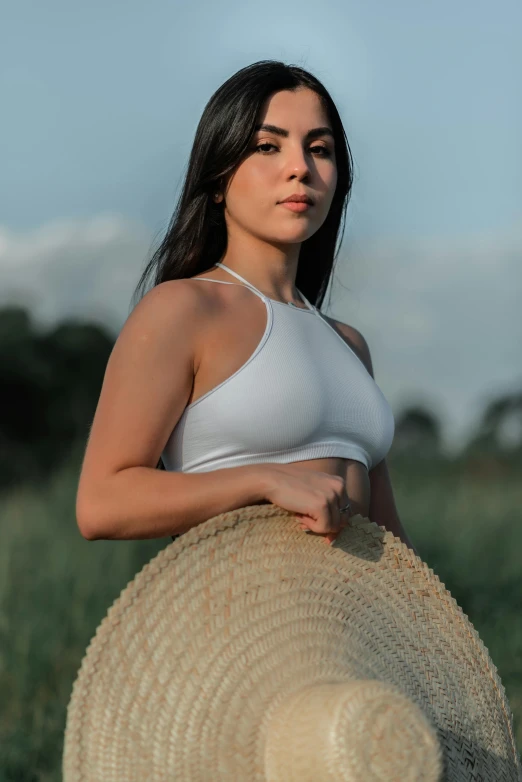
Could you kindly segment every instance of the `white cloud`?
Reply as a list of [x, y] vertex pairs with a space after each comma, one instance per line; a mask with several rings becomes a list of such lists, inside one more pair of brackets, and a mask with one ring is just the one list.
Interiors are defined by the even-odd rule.
[[142, 226], [117, 215], [102, 215], [86, 220], [70, 220], [54, 221], [29, 234], [19, 235], [0, 227], [0, 304], [19, 302], [29, 307], [36, 322], [47, 325], [67, 316], [75, 316], [104, 322], [117, 332], [129, 313], [132, 294], [150, 252], [151, 240], [148, 231]]

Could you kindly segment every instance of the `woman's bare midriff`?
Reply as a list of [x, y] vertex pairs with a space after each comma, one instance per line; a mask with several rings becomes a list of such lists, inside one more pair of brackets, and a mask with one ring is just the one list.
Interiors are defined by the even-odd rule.
[[[266, 325], [267, 312], [263, 301], [244, 285], [225, 285], [201, 281], [191, 283], [201, 293], [201, 308], [197, 325], [194, 329], [194, 378], [192, 390], [187, 404], [194, 402], [231, 376], [245, 363], [255, 350], [263, 335]], [[292, 462], [293, 466], [306, 471], [315, 470], [342, 477], [345, 481], [346, 489], [351, 506], [351, 515], [358, 514], [368, 517], [370, 500], [370, 481], [365, 465], [355, 460], [335, 457]], [[230, 275], [216, 267], [217, 271], [207, 272], [197, 276], [209, 277], [230, 282]]]

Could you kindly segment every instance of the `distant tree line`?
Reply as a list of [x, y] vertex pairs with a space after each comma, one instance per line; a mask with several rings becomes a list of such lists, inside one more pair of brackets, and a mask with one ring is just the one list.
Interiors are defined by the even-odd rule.
[[[7, 306], [0, 309], [0, 490], [28, 481], [32, 483], [46, 480], [52, 471], [70, 457], [73, 448], [86, 443], [98, 400], [106, 367], [115, 339], [103, 326], [70, 318], [44, 332], [36, 328], [28, 311], [20, 306]], [[486, 408], [476, 434], [468, 445], [467, 449], [492, 454], [508, 452], [512, 455], [522, 453], [522, 391], [497, 398]], [[393, 452], [397, 454], [411, 453], [420, 458], [441, 457], [441, 425], [434, 413], [420, 406], [413, 406], [397, 414]]]
[[102, 326], [69, 319], [42, 333], [35, 329], [29, 313], [20, 306], [0, 308], [0, 489], [27, 481], [33, 482], [44, 481], [55, 468], [68, 458], [72, 446], [80, 439], [86, 442], [102, 384], [106, 365], [115, 340]]

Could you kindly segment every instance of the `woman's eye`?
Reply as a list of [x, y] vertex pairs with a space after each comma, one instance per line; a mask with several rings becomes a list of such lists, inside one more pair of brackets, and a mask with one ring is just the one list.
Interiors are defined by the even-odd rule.
[[256, 147], [256, 150], [260, 150], [263, 148], [270, 147], [274, 147], [275, 149], [275, 145], [268, 143], [264, 143], [259, 145]]
[[[332, 152], [326, 147], [317, 145], [309, 149], [318, 151], [322, 154], [320, 156], [330, 157]], [[275, 145], [266, 142], [259, 145], [255, 148], [257, 152], [263, 149], [263, 148], [272, 147], [276, 149]], [[262, 154], [267, 154], [263, 152]]]
[[331, 154], [330, 150], [326, 147], [322, 146], [316, 146], [310, 149], [320, 150], [324, 155], [325, 156], [330, 156]]

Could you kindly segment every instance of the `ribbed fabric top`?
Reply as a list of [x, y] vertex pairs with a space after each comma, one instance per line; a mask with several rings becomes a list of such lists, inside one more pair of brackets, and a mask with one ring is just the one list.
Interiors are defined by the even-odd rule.
[[[305, 309], [267, 297], [236, 272], [221, 263], [216, 264], [236, 277], [262, 299], [266, 306], [267, 320], [264, 334], [251, 356], [235, 373], [186, 407], [164, 448], [162, 458], [166, 470], [194, 473], [258, 463], [284, 463], [328, 457], [340, 457], [360, 461], [369, 470], [386, 456], [393, 441], [395, 424], [391, 407], [361, 360], [316, 308], [299, 292], [306, 305]], [[226, 284], [240, 284], [199, 277], [194, 279]]]

